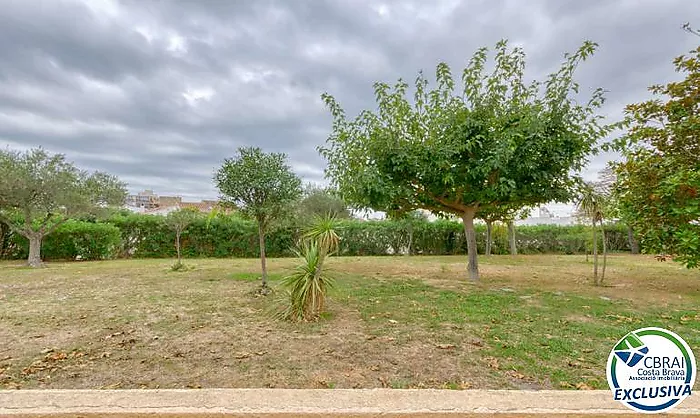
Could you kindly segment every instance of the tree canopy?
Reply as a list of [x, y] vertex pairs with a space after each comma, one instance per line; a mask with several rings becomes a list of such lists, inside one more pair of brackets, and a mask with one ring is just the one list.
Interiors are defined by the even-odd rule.
[[609, 128], [600, 124], [601, 118], [596, 111], [604, 102], [603, 89], [594, 90], [590, 99], [581, 104], [574, 98], [580, 87], [573, 79], [575, 68], [595, 51], [596, 43], [586, 42], [573, 54], [566, 55], [561, 67], [544, 81], [527, 83], [524, 76], [525, 54], [520, 48], [509, 49], [505, 40], [496, 45], [492, 72], [487, 72], [487, 48], [481, 48], [474, 54], [461, 75], [463, 87], [459, 92], [448, 64], [438, 63], [436, 71], [437, 86], [430, 90], [427, 79], [421, 71], [415, 81], [413, 99], [407, 98], [409, 85], [401, 79], [392, 87], [382, 82], [374, 83], [378, 111], [364, 110], [353, 120], [347, 119], [343, 109], [333, 96], [325, 93], [322, 97], [334, 117], [331, 134], [326, 144], [318, 149], [328, 161], [326, 173], [345, 200], [358, 206], [389, 212], [422, 208], [439, 215], [454, 214], [463, 218], [468, 245], [470, 278], [478, 280], [478, 271], [473, 220], [479, 210], [506, 205], [535, 205], [552, 201], [568, 201], [580, 178], [574, 173], [584, 166], [598, 139], [609, 133]]
[[339, 219], [347, 219], [351, 218], [351, 214], [346, 203], [337, 194], [333, 189], [325, 188], [312, 185], [307, 185], [303, 191], [303, 195], [298, 205], [297, 216], [310, 220], [316, 217], [330, 214]]
[[78, 169], [61, 154], [51, 154], [40, 148], [24, 152], [5, 150], [0, 151], [0, 220], [4, 221], [11, 229], [27, 238], [31, 244], [28, 262], [31, 266], [41, 266], [40, 250], [42, 239], [71, 217], [77, 217], [100, 212], [110, 206], [123, 204], [126, 196], [125, 184], [112, 175], [100, 172], [91, 173]]
[[298, 200], [301, 194], [301, 181], [286, 162], [286, 155], [282, 153], [265, 153], [258, 147], [240, 147], [234, 157], [226, 159], [221, 167], [215, 173], [214, 180], [221, 194], [222, 201], [234, 205], [239, 208], [240, 212], [256, 220], [258, 224], [259, 232], [262, 273], [262, 286], [265, 290], [267, 283], [267, 277], [265, 253], [265, 233], [271, 221], [277, 218], [294, 202]]
[[677, 260], [691, 268], [700, 266], [700, 72], [700, 71], [700, 46], [688, 54], [677, 57], [674, 61], [676, 71], [685, 75], [685, 79], [663, 85], [655, 85], [648, 88], [656, 98], [640, 103], [628, 105], [625, 112], [628, 132], [615, 143], [621, 149], [625, 158], [623, 162], [616, 164], [615, 169], [618, 179], [616, 187], [616, 194], [620, 210], [639, 236], [643, 248], [648, 252], [675, 254]]

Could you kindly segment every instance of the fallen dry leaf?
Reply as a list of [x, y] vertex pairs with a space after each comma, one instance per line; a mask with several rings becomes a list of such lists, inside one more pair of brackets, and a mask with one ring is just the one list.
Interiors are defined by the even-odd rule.
[[249, 353], [241, 353], [233, 356], [235, 357], [233, 358], [238, 359], [243, 359], [251, 357], [251, 354]]
[[452, 349], [456, 347], [454, 344], [437, 344], [436, 347], [440, 349]]
[[527, 377], [525, 375], [521, 373], [516, 370], [510, 370], [505, 374], [507, 374], [512, 377], [518, 379], [523, 380]]
[[66, 353], [62, 352], [55, 352], [57, 353], [52, 353], [48, 354], [45, 356], [45, 360], [50, 361], [58, 361], [66, 359], [68, 356]]
[[490, 368], [499, 369], [499, 363], [497, 358], [493, 357], [488, 357], [484, 358], [484, 360]]
[[593, 390], [595, 389], [585, 383], [581, 382], [575, 385], [576, 389], [581, 390]]

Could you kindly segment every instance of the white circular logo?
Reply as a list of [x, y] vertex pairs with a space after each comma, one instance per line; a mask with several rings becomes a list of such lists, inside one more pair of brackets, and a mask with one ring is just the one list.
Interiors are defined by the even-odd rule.
[[667, 411], [681, 403], [691, 392], [695, 381], [696, 363], [690, 346], [680, 337], [674, 333], [660, 328], [648, 327], [631, 332], [617, 342], [609, 356], [607, 364], [607, 380], [615, 400], [619, 401], [632, 410], [644, 413], [659, 413]]

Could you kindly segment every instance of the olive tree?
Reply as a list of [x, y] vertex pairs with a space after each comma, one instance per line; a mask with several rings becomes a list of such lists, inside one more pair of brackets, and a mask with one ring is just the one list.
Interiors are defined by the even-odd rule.
[[320, 152], [328, 161], [326, 173], [346, 201], [357, 206], [388, 212], [422, 208], [439, 215], [457, 215], [463, 220], [468, 249], [468, 272], [471, 279], [479, 279], [474, 219], [479, 211], [506, 205], [531, 206], [552, 201], [568, 202], [580, 179], [577, 173], [585, 164], [597, 143], [611, 129], [602, 125], [597, 110], [604, 102], [603, 89], [595, 89], [588, 101], [575, 97], [580, 88], [573, 78], [576, 67], [594, 52], [597, 44], [586, 41], [574, 54], [566, 55], [561, 67], [542, 82], [525, 82], [525, 53], [519, 48], [509, 49], [505, 40], [496, 45], [492, 72], [487, 72], [487, 48], [481, 48], [473, 56], [461, 75], [463, 88], [459, 91], [448, 64], [438, 63], [436, 71], [436, 86], [430, 90], [426, 78], [421, 71], [416, 79], [412, 101], [407, 97], [409, 85], [401, 79], [392, 87], [382, 81], [374, 84], [378, 111], [363, 110], [355, 119], [347, 119], [344, 110], [334, 97], [326, 93], [322, 97], [333, 116], [332, 132]]
[[28, 264], [33, 267], [41, 267], [41, 246], [43, 239], [70, 218], [92, 214], [98, 214], [109, 206], [123, 205], [126, 195], [125, 184], [119, 181], [116, 177], [100, 172], [91, 173], [78, 169], [61, 154], [51, 154], [40, 148], [23, 152], [8, 150], [0, 150], [0, 219], [16, 233], [25, 237], [29, 242]]
[[286, 155], [282, 153], [265, 153], [258, 147], [240, 147], [234, 157], [226, 159], [222, 165], [215, 174], [214, 180], [221, 194], [221, 198], [223, 202], [236, 205], [243, 214], [255, 219], [258, 225], [262, 276], [262, 293], [267, 293], [267, 276], [265, 246], [265, 234], [272, 221], [281, 216], [282, 212], [301, 197], [301, 181], [286, 163]]
[[334, 190], [327, 188], [323, 188], [310, 184], [304, 188], [302, 197], [297, 206], [296, 215], [300, 218], [310, 221], [317, 217], [322, 217], [329, 214], [339, 219], [347, 219], [351, 218], [351, 213], [346, 203], [338, 196]]

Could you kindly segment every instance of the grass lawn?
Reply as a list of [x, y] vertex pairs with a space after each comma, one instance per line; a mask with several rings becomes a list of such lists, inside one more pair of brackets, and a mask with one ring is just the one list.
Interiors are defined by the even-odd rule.
[[[395, 387], [553, 389], [606, 388], [605, 363], [615, 341], [631, 330], [646, 326], [662, 326], [679, 334], [700, 354], [700, 272], [687, 270], [672, 262], [659, 262], [648, 256], [614, 255], [608, 258], [607, 287], [595, 288], [588, 283], [592, 268], [583, 256], [481, 256], [482, 282], [471, 285], [466, 278], [466, 257], [353, 257], [329, 259], [328, 266], [338, 281], [327, 307], [329, 312], [319, 323], [293, 324], [271, 320], [267, 313], [275, 298], [254, 296], [260, 262], [250, 259], [207, 259], [185, 260], [193, 269], [182, 272], [169, 272], [172, 260], [124, 260], [96, 262], [50, 263], [46, 269], [31, 270], [16, 262], [0, 262], [0, 388], [170, 388], [239, 387], [348, 388]], [[273, 259], [269, 261], [273, 287], [297, 260]]]

